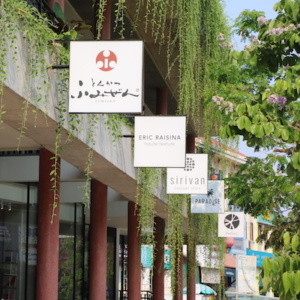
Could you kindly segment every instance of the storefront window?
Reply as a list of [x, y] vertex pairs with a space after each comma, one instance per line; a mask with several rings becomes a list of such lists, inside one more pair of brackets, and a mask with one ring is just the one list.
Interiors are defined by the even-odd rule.
[[59, 248], [59, 300], [80, 300], [85, 299], [84, 296], [84, 245], [85, 239], [83, 229], [83, 208], [82, 204], [60, 204], [60, 219]]
[[34, 299], [36, 266], [37, 260], [37, 227], [36, 223], [37, 209], [37, 187], [33, 184], [0, 183], [0, 275], [0, 299], [12, 299], [19, 300]]
[[114, 228], [108, 228], [107, 235], [107, 300], [111, 300], [115, 299], [115, 271], [116, 267], [115, 264], [116, 249], [115, 244], [116, 246], [116, 229]]
[[127, 265], [128, 257], [128, 253], [127, 236], [120, 235], [119, 252], [119, 261], [118, 259], [119, 267], [119, 287], [118, 285], [119, 293], [119, 299], [123, 300], [127, 299], [128, 293], [127, 295], [128, 286]]

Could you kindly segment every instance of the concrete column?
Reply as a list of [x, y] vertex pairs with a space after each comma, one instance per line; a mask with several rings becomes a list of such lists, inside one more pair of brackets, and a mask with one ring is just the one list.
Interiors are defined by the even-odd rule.
[[189, 153], [195, 153], [196, 148], [195, 143], [195, 136], [191, 135], [187, 135], [186, 144], [186, 152]]
[[[95, 180], [92, 180], [91, 191], [91, 206], [90, 213], [91, 211], [90, 236], [90, 251], [89, 294], [89, 300], [99, 300], [106, 299], [106, 285], [107, 263], [107, 190], [107, 186]], [[111, 0], [107, 0], [106, 7], [104, 13], [104, 18], [103, 27], [101, 33], [101, 39], [109, 40], [111, 37]], [[95, 18], [97, 18], [97, 12], [98, 6], [101, 0], [95, 1]], [[96, 37], [99, 29], [95, 28], [94, 33]]]
[[140, 234], [138, 228], [138, 219], [134, 202], [129, 201], [128, 206], [128, 263], [127, 261], [128, 269], [128, 299], [133, 300], [141, 300], [141, 259], [140, 246], [141, 248], [140, 241]]
[[153, 300], [164, 300], [164, 261], [165, 227], [165, 220], [159, 217], [155, 217], [154, 219], [155, 227], [154, 237], [155, 245], [154, 253], [153, 274]]
[[90, 220], [90, 253], [89, 276], [89, 300], [101, 300], [106, 299], [106, 284], [107, 262], [107, 186], [96, 180], [92, 180], [91, 185], [91, 197]]
[[[60, 158], [57, 159], [57, 172], [55, 181], [51, 180], [54, 175], [50, 175], [54, 167], [55, 160], [53, 160], [54, 154], [45, 149], [40, 149], [39, 172], [38, 205], [38, 232], [37, 255], [36, 299], [51, 300], [58, 300], [58, 282], [59, 252], [59, 198], [55, 199], [55, 195], [59, 195], [60, 189]], [[54, 210], [53, 208], [54, 198], [58, 205]], [[54, 192], [53, 188], [53, 184], [57, 184]]]
[[156, 106], [156, 115], [160, 115], [167, 116], [168, 114], [168, 89], [166, 88], [159, 88], [157, 89]]
[[[187, 300], [195, 300], [196, 298], [196, 285], [195, 287], [196, 281], [196, 269], [194, 269], [194, 270], [190, 272], [188, 271], [187, 274]], [[187, 262], [187, 269], [189, 270], [189, 261], [193, 261], [193, 259], [196, 259], [196, 249], [195, 247], [191, 247], [188, 243], [187, 245], [187, 257], [188, 255]]]
[[[155, 217], [154, 222], [155, 229], [154, 236], [155, 247], [154, 251], [153, 274], [153, 284], [152, 288], [153, 292], [153, 300], [164, 300], [164, 248], [165, 232], [164, 234], [165, 228], [165, 221], [159, 217]], [[156, 93], [156, 115], [168, 116], [168, 88], [157, 88]]]

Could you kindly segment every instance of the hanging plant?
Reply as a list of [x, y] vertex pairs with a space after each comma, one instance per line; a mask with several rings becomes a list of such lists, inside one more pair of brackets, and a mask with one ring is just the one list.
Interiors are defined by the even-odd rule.
[[178, 273], [180, 269], [181, 260], [182, 254], [182, 250], [184, 242], [184, 234], [183, 227], [184, 221], [183, 210], [186, 204], [187, 195], [169, 194], [168, 197], [168, 215], [167, 232], [166, 243], [170, 249], [172, 254], [171, 257], [172, 270], [171, 275], [171, 285], [172, 293], [174, 294], [177, 285]]
[[104, 116], [105, 120], [104, 125], [105, 123], [106, 127], [110, 132], [113, 138], [113, 142], [117, 142], [120, 138], [122, 135], [122, 125], [126, 126], [128, 128], [132, 129], [133, 126], [132, 125], [129, 121], [127, 117], [122, 115], [123, 114], [105, 114]]
[[118, 32], [120, 40], [121, 39], [125, 39], [124, 33], [125, 31], [125, 11], [126, 9], [125, 0], [117, 0], [115, 4], [116, 7], [115, 12], [115, 25], [114, 30]]
[[154, 237], [153, 233], [154, 223], [154, 217], [156, 216], [155, 209], [156, 198], [155, 198], [154, 194], [157, 188], [159, 180], [159, 174], [158, 169], [154, 168], [137, 168], [137, 186], [136, 205], [139, 209], [138, 210], [138, 218], [139, 230], [142, 236], [142, 243], [149, 245], [154, 245]]
[[101, 38], [101, 34], [103, 27], [103, 26], [105, 19], [104, 13], [106, 9], [107, 4], [107, 0], [103, 0], [99, 1], [93, 0], [94, 5], [96, 13], [96, 34], [95, 38], [96, 40], [100, 40]]
[[88, 154], [85, 171], [86, 178], [85, 185], [82, 187], [84, 196], [83, 197], [83, 203], [88, 207], [90, 207], [90, 189], [91, 185], [90, 184], [92, 177], [93, 170], [92, 170], [94, 161], [93, 163], [94, 148], [96, 144], [96, 142], [95, 138], [100, 119], [99, 115], [95, 114], [92, 114], [88, 115], [88, 132], [86, 141], [88, 153]]
[[[49, 42], [54, 41], [57, 35], [50, 29], [52, 25], [50, 21], [45, 18], [33, 7], [25, 1], [18, 1], [10, 0], [10, 1], [0, 1], [1, 8], [0, 21], [1, 28], [6, 33], [2, 35], [0, 47], [0, 74], [1, 78], [0, 89], [0, 119], [5, 112], [3, 102], [3, 85], [7, 78], [6, 75], [7, 55], [10, 54], [12, 62], [17, 63], [17, 56], [20, 50], [17, 45], [18, 38], [17, 33], [21, 33], [27, 44], [24, 48], [28, 50], [28, 67], [26, 70], [27, 90], [22, 92], [36, 105], [42, 100], [44, 94], [49, 88], [49, 82], [46, 77], [46, 71], [47, 65], [42, 57], [49, 53]], [[19, 129], [20, 133], [18, 149], [19, 148], [21, 139], [26, 131], [26, 123], [29, 103], [24, 101], [22, 112], [22, 121]], [[34, 93], [30, 88], [33, 82], [36, 83], [36, 90]]]

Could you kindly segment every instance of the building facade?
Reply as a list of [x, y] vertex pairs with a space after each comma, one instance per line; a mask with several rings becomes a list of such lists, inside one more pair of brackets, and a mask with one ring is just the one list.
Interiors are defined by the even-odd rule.
[[[104, 114], [97, 115], [81, 114], [76, 116], [68, 114], [67, 105], [61, 97], [67, 97], [68, 79], [63, 71], [69, 69], [55, 51], [63, 46], [68, 50], [69, 40], [54, 41], [50, 53], [46, 50], [49, 45], [42, 40], [27, 37], [44, 31], [45, 36], [52, 33], [41, 26], [47, 21], [39, 21], [40, 14], [45, 14], [54, 24], [53, 29], [60, 27], [70, 34], [78, 34], [77, 30], [66, 29], [74, 22], [79, 26], [87, 25], [86, 19], [92, 24], [90, 30], [83, 33], [84, 39], [94, 39], [97, 8], [90, 0], [40, 1], [19, 1], [8, 0], [1, 7], [1, 25], [5, 30], [5, 37], [1, 42], [1, 58], [0, 125], [0, 218], [1, 222], [0, 255], [0, 299], [30, 300], [109, 299], [163, 299], [165, 278], [163, 265], [165, 253], [157, 246], [154, 273], [150, 283], [144, 291], [142, 283], [142, 270], [137, 212], [135, 204], [137, 189], [137, 171], [134, 167], [132, 151], [134, 142], [131, 128], [122, 124], [115, 132], [113, 119]], [[138, 26], [130, 38], [144, 41], [144, 98], [142, 115], [175, 115], [177, 110], [178, 70], [174, 67], [171, 72], [167, 65], [167, 49], [157, 45], [149, 32]], [[155, 220], [157, 245], [163, 240], [165, 225], [168, 215], [163, 187], [159, 185], [155, 194]], [[104, 1], [106, 5], [101, 39], [106, 40], [116, 39], [116, 34], [112, 31], [114, 11], [112, 7], [113, 1]], [[209, 172], [228, 174], [242, 158], [240, 154], [229, 151], [226, 155], [232, 156], [224, 171], [220, 161], [214, 161]], [[188, 123], [186, 152], [196, 153], [195, 131]], [[126, 1], [127, 12], [126, 23], [134, 22], [135, 0]], [[175, 297], [181, 300], [183, 287], [179, 284]], [[29, 6], [38, 8], [39, 13], [27, 10]], [[133, 115], [122, 115], [132, 123]], [[187, 299], [194, 299], [192, 292]], [[179, 274], [178, 283], [183, 281]], [[130, 29], [132, 24], [126, 24]]]

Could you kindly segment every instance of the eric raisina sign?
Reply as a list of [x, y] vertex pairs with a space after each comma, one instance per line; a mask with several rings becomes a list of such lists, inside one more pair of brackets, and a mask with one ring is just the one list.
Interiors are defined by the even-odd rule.
[[185, 167], [186, 134], [186, 116], [137, 116], [135, 119], [134, 146], [134, 167]]
[[69, 92], [69, 113], [142, 113], [143, 89], [143, 41], [72, 41], [70, 44], [70, 69]]

